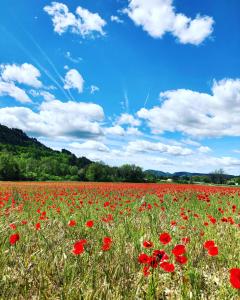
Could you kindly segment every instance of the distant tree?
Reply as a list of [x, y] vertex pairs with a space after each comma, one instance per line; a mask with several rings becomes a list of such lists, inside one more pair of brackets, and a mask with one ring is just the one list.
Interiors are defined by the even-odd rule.
[[86, 172], [86, 179], [89, 181], [108, 181], [107, 166], [102, 163], [96, 162], [97, 163], [93, 163], [88, 166]]
[[145, 180], [148, 182], [152, 182], [153, 183], [157, 181], [157, 178], [154, 174], [147, 172], [145, 174]]
[[209, 174], [209, 177], [212, 183], [219, 184], [224, 184], [226, 182], [226, 178], [224, 170], [220, 168], [221, 169], [216, 170]]
[[20, 171], [17, 163], [12, 156], [11, 156], [7, 154], [3, 154], [1, 155], [0, 156], [0, 179], [3, 180], [18, 180], [19, 178]]
[[119, 173], [121, 180], [121, 181], [132, 182], [140, 182], [144, 181], [144, 174], [142, 168], [135, 165], [133, 165], [125, 164], [119, 168]]
[[172, 178], [173, 182], [178, 183], [180, 180], [179, 176], [174, 175], [173, 177], [172, 175]]

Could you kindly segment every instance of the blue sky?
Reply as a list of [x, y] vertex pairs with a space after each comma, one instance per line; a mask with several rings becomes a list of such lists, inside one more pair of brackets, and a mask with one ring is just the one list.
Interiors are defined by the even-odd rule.
[[237, 0], [226, 1], [220, 0], [205, 1], [177, 0], [138, 0], [52, 1], [2, 0], [0, 6], [0, 122], [10, 127], [18, 127], [55, 149], [67, 148], [78, 155], [84, 155], [94, 160], [102, 160], [112, 165], [119, 165], [123, 163], [136, 163], [145, 169], [152, 168], [167, 171], [178, 171], [182, 170], [208, 172], [221, 167], [228, 173], [239, 174], [240, 160], [240, 73], [240, 38], [239, 34], [240, 22], [239, 14], [240, 4]]

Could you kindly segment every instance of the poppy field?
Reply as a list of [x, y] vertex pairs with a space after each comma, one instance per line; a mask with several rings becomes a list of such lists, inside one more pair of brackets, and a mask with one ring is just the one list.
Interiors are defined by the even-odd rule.
[[0, 186], [0, 299], [215, 299], [240, 299], [240, 188], [168, 184], [88, 183], [16, 183], [4, 182]]

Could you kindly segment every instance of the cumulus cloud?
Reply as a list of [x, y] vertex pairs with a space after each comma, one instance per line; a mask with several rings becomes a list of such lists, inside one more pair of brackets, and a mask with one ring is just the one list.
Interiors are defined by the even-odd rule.
[[137, 26], [141, 26], [148, 34], [154, 38], [161, 38], [164, 34], [168, 32], [177, 38], [179, 42], [185, 44], [189, 43], [194, 45], [198, 45], [202, 43], [213, 31], [213, 18], [207, 16], [203, 16], [197, 15], [195, 19], [190, 18], [181, 13], [176, 13], [176, 9], [173, 5], [173, 0], [129, 0], [129, 5], [124, 11], [132, 20]]
[[104, 131], [106, 135], [123, 136], [138, 136], [142, 135], [142, 133], [138, 128], [134, 127], [127, 127], [125, 130], [122, 126], [118, 125], [116, 125], [114, 126], [105, 128]]
[[66, 74], [64, 82], [64, 89], [77, 89], [79, 93], [82, 93], [83, 91], [84, 80], [81, 74], [75, 69], [70, 69]]
[[114, 126], [106, 128], [105, 129], [105, 134], [112, 135], [124, 136], [125, 132], [124, 128], [118, 125]]
[[127, 125], [136, 126], [140, 126], [141, 122], [139, 119], [134, 118], [131, 114], [125, 113], [124, 113], [118, 118], [117, 123], [119, 125]]
[[163, 101], [160, 106], [156, 106], [150, 109], [143, 108], [137, 112], [138, 117], [146, 120], [153, 133], [158, 134], [168, 131], [175, 132], [175, 131], [185, 133], [192, 136], [205, 137], [234, 136], [240, 136], [240, 79], [225, 79], [214, 83], [213, 84], [211, 94], [201, 93], [195, 91], [183, 89], [168, 91], [161, 93], [160, 96]]
[[126, 135], [137, 136], [143, 135], [142, 134], [142, 133], [138, 128], [134, 127], [128, 127], [126, 130]]
[[0, 116], [1, 124], [11, 127], [19, 128], [30, 134], [38, 136], [48, 136], [52, 137], [65, 136], [81, 138], [89, 138], [99, 136], [103, 134], [100, 124], [104, 117], [104, 113], [102, 107], [96, 104], [90, 103], [69, 101], [64, 103], [58, 100], [51, 100], [53, 101], [43, 102], [40, 106], [38, 112], [35, 112], [28, 108], [22, 107], [8, 107], [0, 109]]
[[42, 85], [41, 81], [38, 79], [41, 75], [41, 74], [37, 68], [30, 64], [26, 63], [25, 63], [21, 65], [12, 64], [12, 65], [8, 64], [4, 64], [0, 65], [1, 72], [1, 76], [3, 80], [3, 81], [10, 82], [16, 82], [20, 84], [24, 84], [35, 88], [40, 88]]
[[83, 37], [92, 36], [92, 34], [97, 33], [101, 35], [105, 35], [103, 28], [106, 24], [105, 20], [102, 19], [98, 13], [93, 13], [88, 10], [81, 7], [77, 7], [75, 14], [71, 13], [66, 5], [62, 3], [58, 2], [52, 2], [51, 5], [45, 6], [44, 11], [48, 13], [52, 18], [53, 25], [54, 27], [54, 31], [60, 35], [68, 31], [72, 33], [80, 35]]
[[8, 96], [15, 99], [15, 100], [20, 102], [23, 103], [29, 103], [33, 102], [31, 100], [24, 90], [16, 86], [15, 85], [14, 83], [10, 82], [4, 82], [0, 80], [0, 96]]
[[80, 143], [74, 142], [69, 145], [72, 148], [80, 150], [92, 150], [102, 152], [109, 152], [110, 150], [104, 143], [97, 141], [91, 140], [89, 140], [83, 143]]
[[198, 149], [199, 152], [202, 153], [207, 153], [212, 151], [211, 148], [210, 148], [206, 146], [200, 146]]
[[127, 148], [126, 148], [128, 152], [134, 153], [143, 152], [153, 152], [164, 153], [177, 156], [184, 156], [193, 154], [193, 150], [179, 146], [177, 146], [169, 145], [158, 142], [157, 143], [151, 142], [144, 140], [138, 140], [136, 141], [132, 141], [128, 143]]

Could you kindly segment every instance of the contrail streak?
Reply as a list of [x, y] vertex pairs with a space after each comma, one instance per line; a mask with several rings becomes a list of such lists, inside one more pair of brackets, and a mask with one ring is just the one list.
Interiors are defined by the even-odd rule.
[[34, 63], [52, 82], [61, 90], [67, 99], [69, 98], [69, 96], [59, 83], [58, 83], [48, 70], [39, 63], [37, 59], [34, 58], [31, 54], [19, 41], [16, 37], [6, 30], [7, 29], [1, 26], [1, 30], [3, 31], [13, 39], [17, 45]]
[[147, 96], [145, 100], [144, 107], [145, 108], [148, 101], [149, 99], [150, 91], [149, 89]]
[[[24, 30], [25, 32], [29, 37], [33, 43], [37, 48], [45, 59], [46, 59], [49, 64], [53, 69], [60, 80], [64, 85], [64, 79], [60, 74], [55, 66], [51, 60], [48, 56], [43, 50], [33, 37], [30, 33], [25, 30]], [[70, 98], [74, 101], [74, 98], [69, 90], [67, 90], [67, 92]]]

